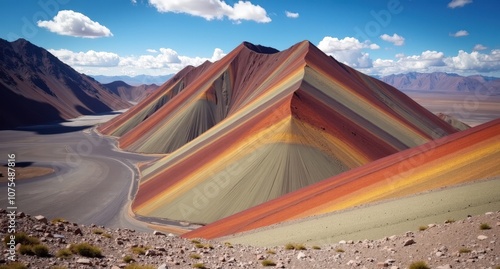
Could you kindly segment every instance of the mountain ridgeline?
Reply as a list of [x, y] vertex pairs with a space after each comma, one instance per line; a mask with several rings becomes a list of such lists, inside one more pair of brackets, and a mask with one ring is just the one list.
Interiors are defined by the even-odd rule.
[[0, 39], [0, 91], [1, 95], [0, 102], [0, 129], [8, 129], [26, 125], [32, 125], [64, 120], [77, 117], [81, 115], [101, 113], [130, 107], [129, 103], [123, 100], [117, 95], [108, 90], [92, 78], [77, 72], [44, 49], [36, 46], [23, 39], [12, 42]]

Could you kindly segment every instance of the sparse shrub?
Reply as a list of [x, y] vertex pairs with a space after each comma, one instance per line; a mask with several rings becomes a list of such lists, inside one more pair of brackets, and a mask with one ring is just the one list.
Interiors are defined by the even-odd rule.
[[312, 249], [316, 250], [320, 250], [322, 248], [316, 245], [315, 245], [311, 247], [313, 248]]
[[123, 257], [123, 261], [126, 263], [130, 263], [135, 261], [133, 257], [129, 255], [127, 255]]
[[103, 236], [103, 237], [111, 239], [113, 236], [112, 235], [108, 233], [105, 233], [101, 235]]
[[210, 244], [206, 244], [205, 243], [204, 248], [209, 249], [213, 249], [213, 246]]
[[301, 244], [296, 244], [295, 247], [296, 250], [306, 250], [306, 249], [305, 245]]
[[[28, 245], [35, 245], [40, 243], [40, 242], [37, 238], [33, 237], [30, 236], [23, 232], [19, 232], [21, 233], [16, 233], [14, 234], [15, 238], [15, 244]], [[4, 238], [4, 245], [7, 246], [7, 244], [10, 240], [10, 234], [7, 234]]]
[[39, 257], [49, 257], [50, 255], [48, 247], [44, 245], [40, 244], [32, 246], [32, 250], [35, 255]]
[[345, 250], [341, 248], [337, 248], [335, 251], [339, 253], [344, 253], [345, 251]]
[[225, 242], [224, 245], [229, 248], [233, 248], [232, 244], [229, 242]]
[[195, 243], [195, 247], [198, 248], [204, 248], [205, 245], [200, 243]]
[[193, 264], [193, 268], [204, 269], [208, 268], [206, 267], [205, 266], [203, 263], [195, 263], [197, 264]]
[[472, 251], [470, 249], [466, 248], [461, 248], [459, 251], [459, 253], [463, 253], [462, 254], [466, 253], [470, 253]]
[[289, 243], [285, 245], [285, 249], [288, 250], [306, 250], [306, 247], [302, 244], [297, 244]]
[[491, 229], [491, 226], [489, 224], [485, 223], [481, 223], [480, 228], [480, 230], [487, 230]]
[[21, 245], [18, 250], [21, 255], [35, 255], [35, 253], [33, 251], [32, 246], [28, 245]]
[[415, 262], [414, 261], [411, 265], [410, 263], [409, 269], [430, 269], [430, 267], [423, 261], [419, 261]]
[[196, 239], [192, 239], [191, 242], [191, 243], [196, 244], [200, 244], [201, 242], [200, 241]]
[[265, 253], [270, 254], [275, 254], [277, 253], [273, 250], [267, 250], [267, 252]]
[[102, 257], [102, 254], [100, 249], [99, 248], [94, 246], [87, 243], [81, 243], [77, 244], [71, 245], [70, 249], [73, 253], [86, 257]]
[[132, 250], [132, 252], [138, 255], [144, 255], [146, 252], [148, 248], [142, 247], [133, 247]]
[[193, 259], [200, 259], [201, 257], [199, 254], [193, 253], [188, 256]]
[[419, 231], [425, 231], [428, 227], [429, 226], [419, 226]]
[[67, 269], [67, 267], [63, 266], [54, 266], [50, 267], [50, 269]]
[[102, 235], [104, 232], [104, 230], [100, 229], [95, 229], [91, 232], [93, 232], [93, 234]]
[[0, 265], [0, 269], [27, 269], [29, 268], [25, 265], [19, 262], [11, 262], [13, 263], [9, 263]]
[[270, 260], [264, 260], [261, 262], [262, 266], [276, 266], [276, 263], [274, 261]]
[[68, 221], [62, 218], [55, 218], [50, 221], [54, 224], [59, 223], [67, 223]]
[[149, 265], [142, 265], [134, 264], [130, 264], [123, 268], [126, 269], [156, 269], [156, 267]]
[[74, 254], [68, 249], [61, 249], [56, 253], [56, 257], [59, 258], [65, 259], [69, 258]]
[[445, 221], [445, 225], [446, 224], [454, 223], [456, 221], [453, 219], [448, 219]]

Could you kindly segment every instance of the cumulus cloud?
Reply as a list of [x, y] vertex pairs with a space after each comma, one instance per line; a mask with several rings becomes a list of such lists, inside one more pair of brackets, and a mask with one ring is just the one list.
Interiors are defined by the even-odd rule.
[[179, 55], [175, 50], [168, 48], [161, 48], [157, 50], [151, 49], [146, 50], [150, 52], [156, 51], [155, 55], [147, 54], [136, 56], [120, 56], [116, 53], [100, 51], [75, 52], [65, 49], [55, 50], [51, 49], [50, 52], [64, 62], [79, 71], [89, 74], [108, 74], [112, 75], [119, 74], [150, 74], [163, 75], [177, 72], [188, 65], [198, 66], [208, 60], [214, 62], [220, 59], [226, 55], [220, 48], [216, 48], [210, 58], [206, 57], [194, 57]]
[[453, 8], [453, 9], [458, 7], [462, 7], [473, 2], [472, 0], [452, 0], [448, 5], [449, 8]]
[[74, 52], [69, 50], [63, 49], [57, 50], [49, 49], [50, 54], [51, 53], [65, 63], [71, 66], [93, 66], [108, 67], [117, 66], [120, 61], [119, 55], [111, 52], [99, 52], [92, 50], [85, 52]]
[[291, 11], [285, 11], [286, 17], [291, 18], [293, 18], [294, 19], [299, 17], [299, 13], [289, 12]]
[[457, 33], [450, 34], [451, 36], [456, 37], [462, 37], [467, 36], [469, 35], [468, 31], [464, 30], [460, 30], [456, 32]]
[[248, 20], [263, 23], [271, 22], [271, 18], [267, 14], [266, 10], [260, 6], [252, 4], [250, 1], [238, 1], [232, 6], [221, 0], [213, 0], [209, 1], [203, 0], [185, 0], [181, 1], [163, 0], [149, 0], [149, 3], [155, 7], [160, 12], [165, 12], [184, 13], [201, 17], [207, 20], [219, 19], [220, 20], [226, 17], [236, 22], [240, 22], [242, 20]]
[[152, 53], [158, 53], [158, 51], [154, 49], [146, 49], [147, 52]]
[[110, 30], [106, 27], [97, 22], [93, 21], [88, 17], [81, 13], [70, 10], [60, 10], [57, 14], [52, 20], [44, 21], [40, 20], [36, 23], [39, 27], [48, 29], [50, 31], [61, 35], [78, 37], [89, 38], [94, 38], [114, 36], [113, 35]]
[[370, 42], [369, 41], [361, 42], [357, 39], [353, 37], [346, 37], [342, 39], [326, 36], [318, 43], [318, 48], [327, 54], [332, 56], [339, 61], [344, 63], [352, 67], [357, 68], [367, 68], [372, 66], [372, 59], [368, 56], [370, 55], [362, 50], [367, 49], [375, 50], [381, 48], [378, 45]]
[[387, 34], [384, 34], [380, 36], [381, 39], [385, 41], [393, 43], [396, 46], [400, 46], [404, 45], [405, 39], [404, 37], [398, 35], [398, 34], [395, 33], [391, 36]]
[[476, 44], [473, 49], [473, 51], [475, 51], [486, 50], [487, 48], [487, 47], [481, 44]]
[[468, 53], [462, 50], [459, 51], [457, 56], [451, 57], [446, 60], [446, 64], [451, 68], [456, 70], [467, 71], [488, 72], [500, 70], [500, 49], [496, 50], [492, 50], [490, 54], [485, 54], [475, 51]]

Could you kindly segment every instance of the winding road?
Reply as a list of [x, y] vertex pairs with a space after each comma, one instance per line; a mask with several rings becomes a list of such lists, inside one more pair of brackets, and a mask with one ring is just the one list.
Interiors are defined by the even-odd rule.
[[[34, 215], [42, 214], [49, 219], [58, 218], [63, 218], [73, 222], [89, 225], [94, 224], [114, 228], [128, 228], [140, 231], [146, 231], [150, 230], [146, 225], [130, 217], [128, 213], [129, 204], [135, 193], [140, 176], [136, 166], [138, 162], [152, 161], [155, 157], [119, 151], [116, 146], [115, 139], [99, 135], [92, 127], [99, 120], [94, 117], [92, 121], [74, 121], [67, 124], [58, 124], [39, 126], [15, 130], [0, 131], [0, 164], [6, 164], [9, 154], [15, 153], [17, 164], [27, 164], [52, 168], [56, 171], [49, 175], [16, 181], [16, 194], [15, 198], [17, 210]], [[1, 183], [0, 188], [0, 208], [5, 208], [9, 206], [7, 198], [7, 183]], [[101, 121], [108, 120], [110, 116], [102, 116]]]

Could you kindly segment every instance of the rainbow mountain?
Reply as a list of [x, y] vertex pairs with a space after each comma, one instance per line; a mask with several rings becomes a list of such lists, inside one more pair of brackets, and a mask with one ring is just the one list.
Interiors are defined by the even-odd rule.
[[421, 145], [457, 132], [453, 127], [422, 107], [392, 86], [357, 71], [325, 54], [307, 40], [282, 51], [245, 42], [216, 63], [207, 62], [197, 67], [186, 67], [145, 99], [125, 113], [98, 128], [103, 134], [117, 136], [121, 148], [128, 151], [165, 155], [155, 162], [142, 167], [142, 179], [131, 208], [137, 215], [206, 224], [213, 222], [388, 156]]

